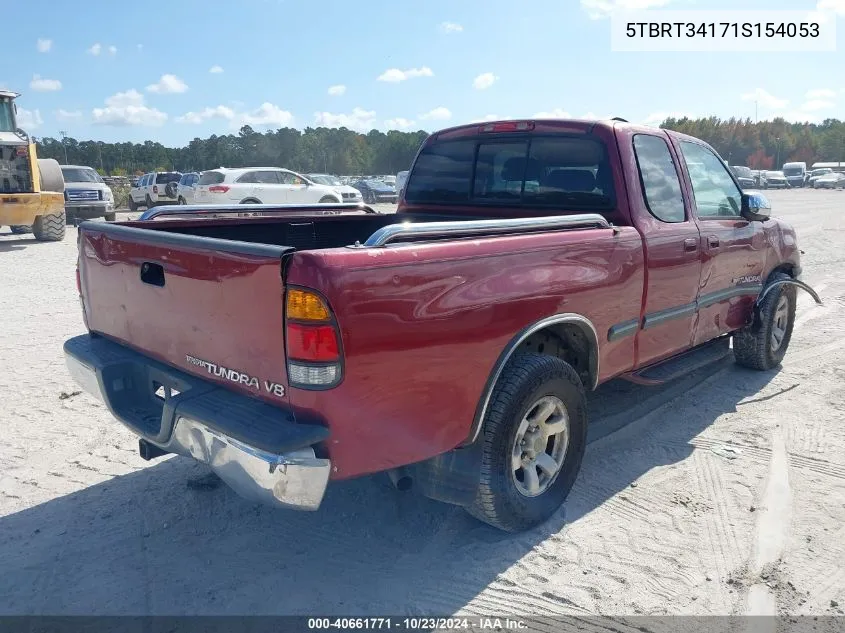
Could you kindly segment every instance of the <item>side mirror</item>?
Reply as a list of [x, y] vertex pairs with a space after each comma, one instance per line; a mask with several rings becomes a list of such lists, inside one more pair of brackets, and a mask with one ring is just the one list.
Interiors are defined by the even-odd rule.
[[760, 193], [756, 192], [742, 193], [741, 200], [741, 216], [748, 221], [764, 221], [770, 219], [771, 206], [767, 198]]

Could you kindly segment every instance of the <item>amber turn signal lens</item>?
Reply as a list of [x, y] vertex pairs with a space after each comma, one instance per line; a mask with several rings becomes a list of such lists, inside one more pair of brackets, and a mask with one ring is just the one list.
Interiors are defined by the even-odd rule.
[[287, 290], [286, 313], [287, 318], [298, 320], [311, 321], [326, 321], [330, 320], [330, 316], [329, 309], [321, 298], [317, 294], [303, 290], [293, 289]]

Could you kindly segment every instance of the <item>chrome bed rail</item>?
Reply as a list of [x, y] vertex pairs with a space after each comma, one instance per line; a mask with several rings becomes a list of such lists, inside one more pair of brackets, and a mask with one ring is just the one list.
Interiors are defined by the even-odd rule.
[[201, 205], [164, 205], [153, 207], [144, 211], [137, 220], [142, 221], [171, 216], [186, 216], [192, 218], [212, 217], [229, 215], [247, 217], [273, 217], [276, 213], [281, 216], [291, 211], [300, 211], [315, 215], [333, 215], [348, 212], [363, 212], [369, 214], [379, 214], [376, 210], [367, 205], [358, 203], [331, 203], [327, 204], [286, 204], [282, 205], [266, 204]]

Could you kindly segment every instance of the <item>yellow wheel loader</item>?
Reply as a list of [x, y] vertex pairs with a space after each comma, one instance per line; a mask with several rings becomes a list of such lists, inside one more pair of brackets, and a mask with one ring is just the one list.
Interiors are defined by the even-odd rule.
[[51, 159], [38, 159], [35, 144], [27, 133], [17, 127], [15, 99], [19, 94], [0, 89], [0, 226], [10, 226], [13, 233], [32, 233], [35, 239], [42, 241], [61, 241], [65, 235], [66, 224], [63, 175], [58, 162]]

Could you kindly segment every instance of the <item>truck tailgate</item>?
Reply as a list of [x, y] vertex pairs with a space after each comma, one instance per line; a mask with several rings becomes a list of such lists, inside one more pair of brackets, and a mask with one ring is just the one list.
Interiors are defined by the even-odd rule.
[[293, 248], [185, 235], [98, 222], [86, 222], [79, 229], [79, 272], [87, 326], [91, 331], [109, 337], [155, 359], [234, 390], [279, 404], [278, 392], [287, 393], [284, 342], [282, 256]]

